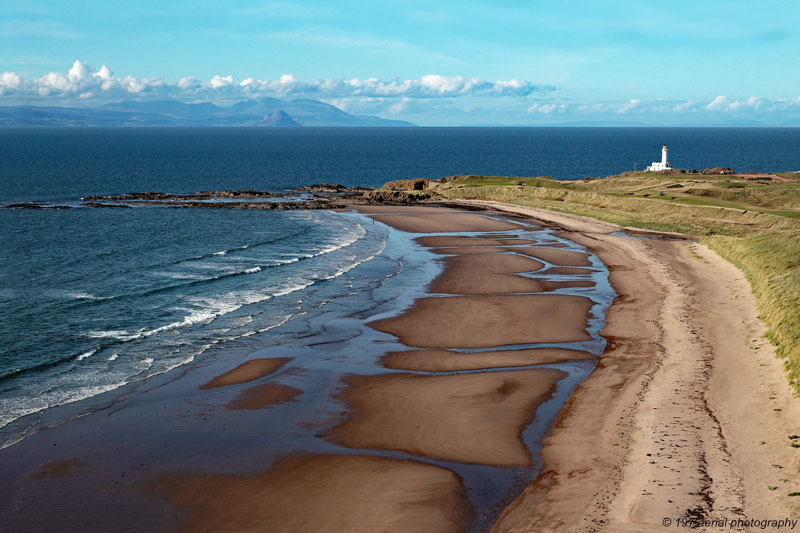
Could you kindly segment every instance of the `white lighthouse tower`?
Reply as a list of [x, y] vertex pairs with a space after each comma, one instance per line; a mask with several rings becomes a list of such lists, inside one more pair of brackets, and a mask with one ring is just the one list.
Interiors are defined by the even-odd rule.
[[647, 167], [646, 171], [658, 171], [671, 170], [668, 160], [668, 149], [666, 143], [662, 147], [662, 157], [661, 162], [654, 162], [649, 166]]

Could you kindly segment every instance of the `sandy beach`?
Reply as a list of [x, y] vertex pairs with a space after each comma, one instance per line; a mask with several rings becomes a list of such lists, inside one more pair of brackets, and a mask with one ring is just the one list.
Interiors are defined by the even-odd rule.
[[[784, 495], [799, 481], [800, 455], [786, 436], [799, 433], [800, 407], [791, 395], [762, 328], [749, 287], [740, 272], [698, 243], [640, 231], [628, 237], [616, 226], [580, 217], [500, 204], [465, 201], [450, 208], [429, 206], [356, 206], [361, 214], [404, 234], [408, 246], [439, 268], [415, 297], [387, 316], [320, 314], [314, 335], [297, 326], [296, 340], [265, 349], [242, 342], [168, 382], [155, 383], [96, 413], [31, 437], [3, 451], [8, 473], [1, 485], [10, 496], [0, 515], [15, 531], [39, 530], [56, 517], [59, 507], [36, 513], [43, 498], [63, 500], [65, 528], [102, 516], [103, 527], [187, 531], [495, 531], [499, 532], [664, 530], [664, 519], [777, 519], [798, 515], [795, 503]], [[610, 294], [604, 323], [594, 314], [603, 294]], [[600, 286], [606, 276], [617, 296]], [[114, 517], [104, 510], [117, 505]]]
[[[609, 309], [603, 334], [611, 341], [596, 370], [574, 392], [545, 443], [542, 455], [546, 470], [502, 515], [491, 531], [661, 531], [668, 518], [674, 526], [680, 519], [707, 520], [779, 520], [798, 516], [798, 506], [787, 493], [798, 488], [800, 457], [787, 437], [799, 433], [800, 406], [791, 393], [772, 347], [765, 339], [752, 294], [742, 273], [704, 246], [692, 241], [641, 239], [610, 235], [621, 228], [587, 218], [486, 202], [487, 208], [525, 214], [564, 230], [598, 256], [610, 267], [612, 282], [620, 296]], [[747, 531], [764, 530], [757, 526], [734, 528]], [[698, 527], [699, 531], [718, 531], [720, 527]]]

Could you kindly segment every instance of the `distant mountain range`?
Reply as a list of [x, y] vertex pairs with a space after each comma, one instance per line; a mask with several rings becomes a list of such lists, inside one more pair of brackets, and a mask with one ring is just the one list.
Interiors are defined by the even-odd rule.
[[364, 115], [352, 115], [336, 107], [317, 100], [306, 99], [282, 100], [274, 98], [242, 101], [227, 108], [208, 103], [185, 104], [177, 101], [129, 102], [110, 103], [94, 108], [19, 106], [0, 106], [0, 127], [39, 126], [103, 126], [108, 127], [125, 126], [282, 127], [413, 127], [412, 123]]

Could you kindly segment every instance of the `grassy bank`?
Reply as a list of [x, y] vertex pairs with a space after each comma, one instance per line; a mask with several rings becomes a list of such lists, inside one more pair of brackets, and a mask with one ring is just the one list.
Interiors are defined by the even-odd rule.
[[[602, 179], [567, 182], [544, 178], [518, 178], [463, 176], [425, 183], [422, 189], [429, 196], [456, 199], [485, 199], [588, 216], [626, 226], [678, 232], [695, 236], [745, 273], [757, 301], [760, 314], [768, 329], [768, 337], [777, 347], [777, 355], [783, 359], [788, 378], [796, 394], [800, 394], [800, 177], [791, 174], [728, 176], [629, 174]], [[402, 187], [402, 183], [394, 183], [395, 188]]]

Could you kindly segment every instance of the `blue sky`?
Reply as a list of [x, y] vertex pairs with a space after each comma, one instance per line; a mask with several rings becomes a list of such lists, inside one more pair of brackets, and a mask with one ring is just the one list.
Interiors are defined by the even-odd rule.
[[675, 125], [759, 124], [800, 126], [800, 2], [769, 0], [673, 0], [668, 2], [621, 0], [505, 1], [501, 8], [489, 2], [463, 1], [284, 2], [256, 1], [69, 1], [4, 0], [0, 5], [0, 104], [91, 105], [125, 99], [176, 99], [227, 104], [240, 99], [264, 96], [317, 98], [354, 112], [408, 120], [424, 125], [526, 125], [576, 123]]

